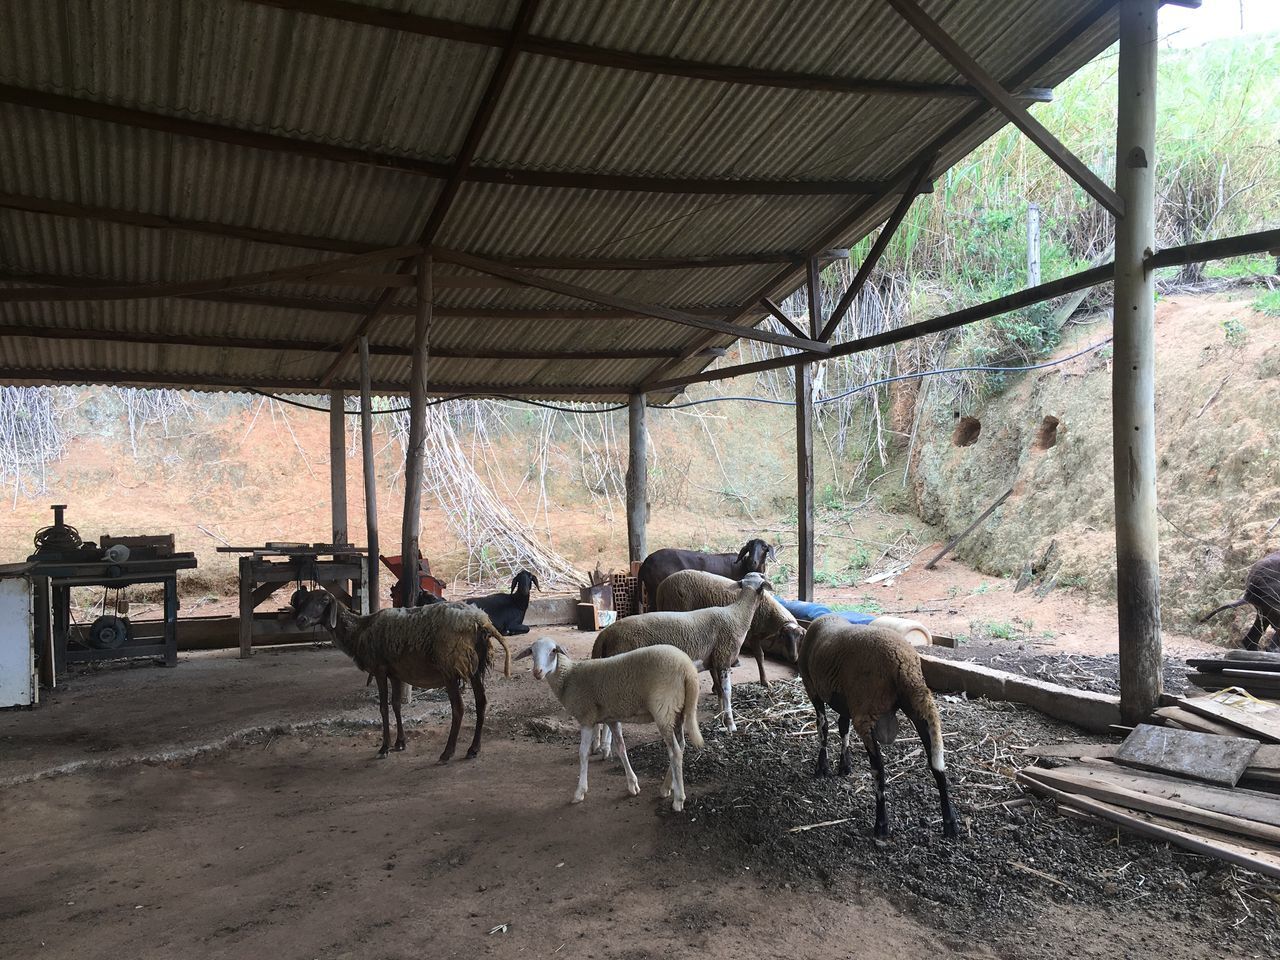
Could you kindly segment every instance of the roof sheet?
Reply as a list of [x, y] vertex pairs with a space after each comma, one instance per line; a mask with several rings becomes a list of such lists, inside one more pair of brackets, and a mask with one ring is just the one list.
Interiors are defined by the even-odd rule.
[[[0, 84], [0, 188], [7, 194], [76, 206], [78, 215], [20, 210], [0, 196], [0, 285], [151, 283], [257, 272], [324, 259], [323, 243], [379, 249], [415, 242], [443, 189], [444, 180], [365, 162], [347, 162], [59, 112], [26, 96], [43, 93], [322, 145], [449, 166], [455, 162], [503, 51], [494, 45], [308, 13], [306, 0], [87, 0], [72, 4], [14, 0], [0, 8]], [[526, 171], [726, 180], [894, 180], [936, 147], [935, 176], [1004, 124], [975, 99], [832, 92], [653, 73], [520, 51], [476, 148], [476, 165]], [[463, 181], [436, 241], [449, 248], [513, 262], [535, 258], [668, 258], [771, 254], [758, 263], [715, 267], [535, 272], [632, 300], [760, 323], [753, 301], [764, 287], [780, 298], [800, 281], [778, 256], [855, 243], [885, 219], [897, 196], [706, 194]], [[380, 292], [375, 288], [288, 281], [181, 299], [0, 304], [0, 382], [110, 382], [318, 390], [327, 368]], [[620, 315], [562, 294], [490, 280], [443, 264], [437, 268], [436, 309], [430, 379], [435, 390], [473, 389], [544, 395], [626, 394], [653, 377], [693, 373], [710, 363], [710, 355], [675, 356], [733, 338], [660, 319]], [[535, 37], [616, 51], [758, 69], [936, 84], [961, 84], [956, 72], [882, 0], [729, 0], [657, 4], [612, 0], [567, 0], [541, 4], [530, 28]], [[1115, 40], [1115, 14], [1099, 0], [924, 0], [921, 5], [994, 76], [1017, 87], [1052, 86]], [[398, 391], [408, 384], [413, 292], [400, 289], [392, 312], [371, 331], [373, 377], [380, 390]], [[518, 0], [364, 0], [365, 6], [504, 32], [517, 20]], [[306, 246], [117, 222], [136, 214], [317, 238]], [[546, 359], [548, 352], [643, 354], [615, 359]], [[536, 349], [543, 360], [495, 359], [488, 354]], [[338, 381], [353, 383], [356, 363], [347, 360]], [[392, 272], [389, 264], [361, 266], [362, 273]]]

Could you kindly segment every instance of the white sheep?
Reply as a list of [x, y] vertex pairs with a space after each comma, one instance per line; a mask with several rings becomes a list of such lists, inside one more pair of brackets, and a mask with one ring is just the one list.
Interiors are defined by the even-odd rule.
[[[732, 692], [731, 668], [739, 653], [765, 590], [772, 590], [772, 586], [761, 574], [752, 572], [746, 575], [737, 585], [736, 598], [731, 604], [681, 612], [653, 612], [635, 615], [618, 621], [602, 630], [597, 637], [592, 654], [593, 659], [607, 658], [628, 651], [659, 644], [671, 644], [687, 654], [699, 671], [709, 670], [719, 699], [726, 731], [732, 735], [737, 729], [732, 710]], [[610, 755], [609, 730], [601, 730], [600, 745], [605, 758]]]
[[[768, 687], [763, 660], [765, 652], [781, 655], [794, 664], [798, 658], [799, 643], [804, 634], [795, 617], [772, 595], [765, 595], [757, 607], [742, 646], [743, 652], [751, 652], [756, 659], [761, 684]], [[661, 611], [687, 611], [731, 604], [740, 595], [738, 582], [716, 574], [698, 570], [683, 570], [669, 575], [658, 587], [654, 609]]]
[[651, 646], [609, 659], [576, 662], [551, 638], [541, 637], [514, 659], [532, 658], [532, 674], [537, 679], [545, 678], [552, 693], [581, 726], [579, 782], [571, 802], [582, 802], [588, 791], [587, 770], [593, 732], [597, 724], [607, 724], [616, 738], [630, 796], [639, 794], [639, 782], [630, 764], [622, 734], [621, 722], [654, 722], [669, 754], [669, 765], [660, 796], [673, 796], [673, 811], [682, 811], [684, 802], [683, 752], [685, 739], [696, 748], [704, 745], [697, 720], [698, 678], [693, 663], [682, 651], [668, 645]]
[[468, 680], [473, 688], [476, 710], [476, 731], [466, 758], [475, 758], [480, 748], [486, 705], [483, 677], [491, 661], [490, 639], [499, 642], [505, 654], [504, 675], [510, 676], [510, 650], [483, 610], [459, 603], [438, 603], [423, 607], [383, 609], [367, 616], [358, 616], [325, 590], [297, 590], [290, 600], [299, 626], [305, 628], [321, 623], [329, 630], [335, 645], [353, 659], [357, 666], [377, 681], [384, 738], [377, 756], [384, 759], [389, 751], [388, 684], [397, 727], [396, 751], [404, 750], [406, 745], [401, 716], [402, 684], [425, 689], [444, 688], [449, 697], [452, 715], [449, 737], [439, 762], [445, 763], [453, 756], [461, 724], [463, 709], [461, 687]]
[[896, 711], [901, 709], [914, 724], [939, 791], [944, 837], [956, 836], [956, 817], [949, 797], [940, 717], [923, 675], [919, 654], [898, 631], [885, 627], [851, 624], [836, 614], [827, 614], [812, 621], [800, 650], [799, 673], [817, 715], [819, 748], [816, 771], [820, 776], [829, 774], [827, 743], [829, 729], [825, 705], [829, 704], [837, 711], [842, 742], [838, 773], [847, 774], [851, 771], [850, 725], [863, 741], [875, 776], [876, 817], [874, 834], [880, 838], [889, 834], [885, 795], [884, 763], [880, 746], [891, 744], [897, 735]]

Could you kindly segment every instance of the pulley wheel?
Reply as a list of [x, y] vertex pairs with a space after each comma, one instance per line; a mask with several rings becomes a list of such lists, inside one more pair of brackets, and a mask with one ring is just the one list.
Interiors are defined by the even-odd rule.
[[126, 619], [112, 615], [103, 615], [94, 620], [90, 627], [88, 639], [89, 645], [95, 649], [112, 650], [117, 649], [123, 645], [129, 636], [129, 624]]

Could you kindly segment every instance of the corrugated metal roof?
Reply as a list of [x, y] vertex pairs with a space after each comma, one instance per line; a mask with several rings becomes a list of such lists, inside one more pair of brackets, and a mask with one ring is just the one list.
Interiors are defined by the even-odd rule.
[[[155, 114], [243, 131], [445, 165], [454, 163], [502, 52], [499, 47], [237, 0], [15, 0], [0, 7], [0, 84]], [[415, 242], [443, 188], [443, 180], [364, 162], [344, 162], [59, 112], [10, 93], [0, 103], [0, 191], [94, 209], [73, 216], [0, 207], [0, 283], [150, 283], [244, 274], [326, 259], [316, 248], [213, 235], [220, 224], [382, 248]], [[826, 92], [644, 72], [525, 51], [519, 54], [476, 151], [476, 165], [521, 170], [666, 178], [891, 181], [953, 124], [934, 173], [954, 163], [1004, 122], [973, 99]], [[0, 303], [0, 379], [266, 386], [313, 391], [379, 290], [293, 281], [262, 284], [214, 296], [101, 302]], [[494, 259], [706, 257], [815, 250], [860, 203], [866, 209], [832, 244], [850, 245], [883, 221], [897, 196], [660, 193], [463, 181], [436, 243]], [[541, 5], [530, 30], [536, 37], [623, 52], [733, 66], [889, 81], [960, 85], [958, 74], [882, 0], [842, 3], [751, 0], [654, 4], [617, 0], [566, 0]], [[430, 360], [434, 386], [565, 394], [596, 389], [624, 395], [661, 370], [673, 377], [707, 366], [706, 355], [675, 363], [662, 357], [732, 338], [646, 317], [574, 319], [590, 303], [532, 287], [445, 280], [474, 274], [441, 264], [432, 343], [457, 355]], [[1055, 84], [1114, 40], [1114, 14], [1107, 11], [1062, 50], [1044, 59], [1063, 32], [1099, 7], [1095, 0], [925, 0], [921, 5], [994, 75], [1006, 80], [1041, 62], [1022, 86]], [[773, 262], [704, 268], [537, 270], [542, 275], [651, 304], [736, 317], [785, 265]], [[514, 24], [519, 0], [363, 0], [369, 6], [504, 32]], [[407, 384], [409, 358], [389, 352], [411, 341], [413, 291], [403, 288], [372, 333], [374, 378], [385, 391]], [[551, 352], [643, 351], [646, 359], [497, 360], [473, 354], [523, 349]], [[126, 222], [133, 213], [203, 224], [199, 229], [155, 229]], [[798, 281], [794, 274], [770, 291], [780, 298]], [[397, 265], [365, 265], [360, 272], [390, 272]], [[349, 360], [339, 378], [349, 383], [356, 370]], [[280, 350], [281, 340], [310, 345]]]

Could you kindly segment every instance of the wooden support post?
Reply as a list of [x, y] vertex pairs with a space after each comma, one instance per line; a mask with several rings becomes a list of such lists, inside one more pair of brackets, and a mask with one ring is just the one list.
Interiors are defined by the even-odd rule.
[[648, 434], [646, 420], [646, 396], [643, 392], [630, 395], [629, 406], [629, 453], [626, 482], [628, 538], [629, 559], [633, 562], [643, 561], [647, 555], [647, 538], [646, 534], [649, 509], [647, 482], [647, 462]]
[[341, 390], [331, 390], [329, 396], [330, 464], [332, 530], [332, 543], [336, 545], [349, 543], [346, 479], [345, 393]]
[[373, 438], [371, 384], [368, 339], [363, 335], [359, 340], [360, 372], [360, 421], [366, 518], [367, 566], [366, 575], [368, 612], [372, 613], [380, 608], [379, 578], [380, 572], [380, 549], [378, 520], [376, 463]]
[[428, 253], [417, 257], [416, 271], [418, 279], [417, 304], [410, 383], [409, 405], [410, 424], [408, 446], [406, 450], [405, 486], [401, 552], [403, 566], [400, 580], [402, 603], [412, 607], [418, 592], [418, 547], [425, 436], [427, 377], [427, 354], [433, 306], [432, 259]]
[[1119, 97], [1117, 136], [1116, 190], [1124, 202], [1125, 216], [1117, 222], [1115, 260], [1113, 394], [1113, 447], [1121, 707], [1123, 722], [1132, 724], [1146, 719], [1157, 706], [1162, 689], [1162, 664], [1156, 486], [1154, 351], [1154, 277], [1144, 262], [1154, 248], [1154, 137], [1156, 113], [1157, 0], [1121, 0], [1118, 75]]
[[806, 363], [795, 365], [796, 404], [797, 512], [798, 546], [797, 593], [800, 600], [808, 602], [813, 601], [814, 575], [814, 491], [812, 367]]
[[815, 340], [819, 339], [822, 329], [822, 304], [820, 274], [820, 267], [816, 257], [810, 257], [807, 262], [807, 286], [809, 309], [811, 336]]
[[1027, 276], [1026, 287], [1037, 287], [1041, 282], [1040, 233], [1040, 209], [1037, 203], [1029, 203], [1027, 213]]

